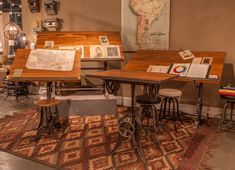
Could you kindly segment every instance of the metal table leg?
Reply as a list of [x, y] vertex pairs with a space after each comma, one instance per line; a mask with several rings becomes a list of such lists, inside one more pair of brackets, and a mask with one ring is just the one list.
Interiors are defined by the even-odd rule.
[[50, 108], [45, 107], [41, 107], [40, 111], [41, 117], [40, 115], [40, 120], [39, 125], [37, 129], [37, 132], [36, 137], [35, 135], [32, 139], [32, 141], [36, 141], [40, 139], [43, 134], [49, 134], [47, 135], [51, 136], [55, 134], [54, 131], [54, 129], [51, 123], [52, 122], [48, 120], [48, 109]]
[[[119, 125], [119, 129], [118, 140], [115, 146], [111, 152], [111, 154], [115, 152], [118, 149], [125, 137], [132, 138], [133, 143], [136, 145], [137, 149], [137, 151], [142, 161], [147, 165], [149, 165], [144, 155], [144, 154], [141, 141], [142, 127], [142, 125], [140, 121], [138, 116], [136, 115], [134, 110], [135, 100], [135, 84], [131, 84], [131, 112], [121, 119]], [[126, 121], [121, 121], [126, 117], [130, 119]]]
[[201, 122], [202, 118], [202, 113], [203, 99], [203, 83], [199, 83], [197, 86], [198, 92], [197, 104], [196, 108], [197, 106], [196, 113], [198, 116], [197, 121], [198, 119], [199, 124]]

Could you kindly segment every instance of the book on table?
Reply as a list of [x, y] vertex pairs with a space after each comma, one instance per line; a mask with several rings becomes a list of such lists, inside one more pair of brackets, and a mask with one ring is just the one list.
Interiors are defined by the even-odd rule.
[[210, 67], [210, 65], [200, 64], [191, 64], [187, 74], [186, 77], [199, 78], [207, 78]]

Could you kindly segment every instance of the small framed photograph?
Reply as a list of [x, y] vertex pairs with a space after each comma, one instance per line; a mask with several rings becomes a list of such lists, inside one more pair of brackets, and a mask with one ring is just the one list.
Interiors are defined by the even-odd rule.
[[191, 59], [195, 57], [190, 50], [186, 50], [182, 51], [178, 52], [178, 54], [183, 58], [181, 59], [186, 60]]
[[112, 58], [120, 58], [121, 57], [120, 53], [120, 49], [119, 45], [109, 45], [111, 46], [106, 46], [107, 52], [107, 57]]
[[53, 48], [54, 46], [54, 41], [45, 41], [44, 48]]
[[78, 45], [74, 46], [61, 46], [57, 49], [64, 50], [75, 50], [80, 52], [81, 58], [84, 58], [84, 46], [82, 45]]
[[107, 36], [99, 36], [99, 38], [101, 45], [109, 45], [109, 41]]
[[100, 45], [91, 45], [90, 48], [90, 58], [106, 58], [107, 57], [106, 53], [106, 50], [104, 46]]
[[211, 65], [213, 60], [213, 58], [211, 57], [203, 57], [202, 60], [201, 64], [207, 64]]

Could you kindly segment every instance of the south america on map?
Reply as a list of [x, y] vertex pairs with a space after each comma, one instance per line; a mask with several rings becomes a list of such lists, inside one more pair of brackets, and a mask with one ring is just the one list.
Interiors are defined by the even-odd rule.
[[170, 6], [170, 0], [122, 0], [122, 38], [125, 51], [126, 50], [151, 49], [169, 49], [169, 28]]

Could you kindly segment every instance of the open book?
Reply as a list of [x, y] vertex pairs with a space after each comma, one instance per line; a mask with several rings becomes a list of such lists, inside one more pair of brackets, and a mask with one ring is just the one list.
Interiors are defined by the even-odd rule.
[[201, 78], [207, 78], [208, 73], [210, 68], [210, 65], [202, 64], [191, 64], [191, 65], [186, 76], [188, 77]]

